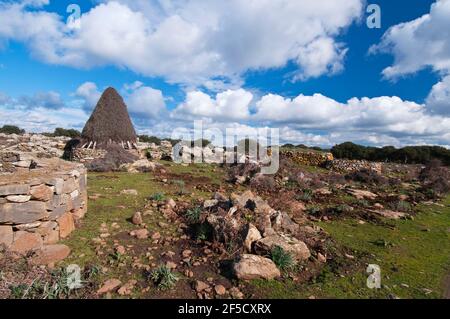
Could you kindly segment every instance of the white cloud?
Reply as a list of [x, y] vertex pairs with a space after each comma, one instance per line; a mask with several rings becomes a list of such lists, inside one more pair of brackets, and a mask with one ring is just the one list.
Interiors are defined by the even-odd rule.
[[172, 116], [175, 118], [184, 118], [187, 114], [190, 118], [209, 117], [216, 119], [222, 119], [222, 121], [233, 119], [236, 120], [244, 120], [248, 118], [250, 114], [249, 107], [253, 98], [253, 94], [242, 89], [236, 90], [228, 90], [222, 93], [218, 93], [214, 99], [202, 92], [198, 91], [187, 92], [186, 101], [177, 107]]
[[432, 113], [445, 115], [450, 116], [450, 75], [445, 77], [441, 81], [434, 85], [426, 101], [428, 108]]
[[430, 13], [409, 22], [399, 24], [392, 27], [385, 33], [380, 44], [371, 48], [371, 52], [388, 52], [393, 54], [395, 59], [394, 64], [383, 71], [383, 75], [387, 78], [393, 78], [417, 72], [427, 67], [431, 68], [435, 71], [442, 73], [449, 73], [450, 69], [450, 0], [438, 0], [431, 5]]
[[99, 91], [96, 84], [92, 82], [85, 82], [77, 88], [76, 92], [74, 94], [75, 96], [84, 100], [84, 102], [83, 109], [87, 112], [88, 112], [92, 111], [100, 98], [102, 93]]
[[[238, 0], [220, 1], [185, 0], [165, 1], [138, 1], [120, 0], [115, 1], [104, 1], [81, 16], [81, 29], [71, 30], [62, 22], [62, 17], [40, 10], [28, 10], [22, 4], [0, 4], [0, 38], [22, 41], [29, 45], [34, 56], [46, 62], [84, 68], [106, 65], [114, 65], [126, 68], [147, 76], [162, 76], [173, 82], [189, 84], [202, 84], [209, 79], [220, 77], [237, 79], [245, 71], [284, 67], [290, 60], [299, 66], [294, 79], [303, 79], [339, 72], [342, 68], [346, 49], [344, 45], [336, 42], [335, 37], [361, 16], [363, 0], [324, 0], [315, 2], [307, 0], [288, 1], [276, 0], [242, 1]], [[38, 0], [33, 2], [36, 7], [47, 2]]]
[[137, 117], [143, 117], [156, 118], [160, 116], [166, 109], [165, 101], [162, 92], [153, 88], [145, 86], [139, 86], [128, 95], [126, 99], [127, 106], [130, 113]]

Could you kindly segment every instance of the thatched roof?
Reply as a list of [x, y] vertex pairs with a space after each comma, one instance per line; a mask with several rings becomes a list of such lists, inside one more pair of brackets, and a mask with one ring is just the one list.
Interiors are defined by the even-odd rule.
[[137, 139], [136, 133], [128, 113], [127, 107], [122, 98], [115, 89], [110, 87], [104, 91], [95, 109], [86, 124], [82, 132], [82, 140], [84, 144], [94, 144], [98, 147], [104, 147], [110, 143], [125, 144], [129, 143], [131, 144], [136, 143]]

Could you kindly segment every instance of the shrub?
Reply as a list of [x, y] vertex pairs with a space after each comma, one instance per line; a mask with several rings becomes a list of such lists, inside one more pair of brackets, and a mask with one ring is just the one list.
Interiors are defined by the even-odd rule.
[[299, 195], [297, 195], [297, 200], [308, 202], [310, 202], [312, 200], [313, 196], [313, 191], [310, 189], [303, 189]]
[[282, 247], [278, 246], [275, 246], [271, 251], [270, 255], [272, 260], [278, 268], [282, 271], [286, 271], [291, 269], [295, 266], [295, 262], [291, 254], [285, 251]]
[[165, 198], [165, 194], [163, 193], [156, 193], [151, 196], [150, 195], [150, 200], [157, 201], [163, 201]]
[[163, 265], [158, 268], [154, 270], [150, 273], [150, 280], [157, 285], [159, 289], [163, 290], [170, 289], [175, 285], [178, 278], [171, 270], [171, 269], [164, 265]]
[[78, 131], [74, 129], [68, 129], [60, 128], [56, 128], [53, 134], [52, 135], [56, 137], [61, 136], [73, 138], [80, 137], [81, 135], [82, 134]]
[[25, 132], [25, 130], [19, 128], [19, 127], [11, 125], [4, 125], [4, 126], [0, 128], [0, 133], [9, 134], [18, 134], [16, 135], [24, 134]]
[[191, 223], [193, 224], [198, 223], [200, 222], [201, 218], [202, 211], [201, 208], [197, 207], [196, 208], [188, 210], [187, 211], [185, 214], [186, 219]]
[[443, 195], [450, 191], [450, 182], [449, 184], [450, 174], [447, 168], [441, 166], [441, 162], [437, 160], [433, 160], [428, 163], [421, 171], [419, 174], [419, 179], [423, 186], [422, 188], [426, 195], [432, 198]]
[[371, 184], [386, 184], [387, 182], [386, 178], [385, 178], [374, 171], [372, 170], [366, 169], [362, 169], [358, 171], [356, 171], [351, 173], [346, 176], [347, 179], [362, 183]]

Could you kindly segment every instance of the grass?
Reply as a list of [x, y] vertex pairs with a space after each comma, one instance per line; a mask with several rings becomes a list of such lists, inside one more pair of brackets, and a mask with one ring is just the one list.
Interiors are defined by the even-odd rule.
[[282, 247], [278, 246], [275, 246], [271, 251], [271, 258], [277, 267], [282, 271], [287, 271], [291, 269], [295, 266], [295, 263], [293, 258], [291, 254], [285, 251]]
[[164, 290], [173, 288], [178, 278], [171, 270], [171, 269], [166, 266], [163, 265], [156, 269], [150, 273], [150, 280], [158, 286], [158, 289]]
[[[394, 225], [393, 229], [368, 223], [361, 225], [351, 219], [335, 221], [327, 223], [319, 223], [334, 239], [339, 244], [345, 246], [352, 250], [360, 263], [351, 273], [337, 274], [333, 271], [332, 265], [327, 265], [315, 283], [297, 285], [292, 282], [262, 281], [256, 281], [252, 284], [262, 291], [266, 291], [266, 298], [306, 298], [310, 296], [321, 298], [388, 298], [392, 297], [407, 298], [442, 298], [443, 292], [444, 278], [450, 271], [450, 195], [443, 202], [444, 206], [419, 206], [420, 213], [412, 220], [388, 221]], [[366, 271], [368, 264], [378, 264], [381, 269], [381, 289], [368, 289], [366, 283], [368, 275]]]

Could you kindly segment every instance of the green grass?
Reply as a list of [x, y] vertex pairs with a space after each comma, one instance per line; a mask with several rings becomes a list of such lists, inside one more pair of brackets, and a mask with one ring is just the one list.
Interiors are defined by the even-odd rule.
[[[320, 224], [334, 239], [338, 244], [350, 248], [360, 263], [351, 273], [337, 275], [331, 269], [331, 265], [327, 265], [315, 283], [297, 285], [292, 282], [262, 281], [252, 282], [260, 291], [266, 291], [269, 298], [305, 298], [312, 296], [319, 298], [387, 298], [391, 297], [408, 298], [443, 298], [443, 280], [450, 271], [450, 196], [443, 201], [444, 207], [436, 206], [419, 206], [420, 213], [412, 220], [388, 221], [393, 225], [393, 229], [368, 223], [361, 225], [352, 219], [336, 221]], [[378, 264], [381, 268], [382, 289], [368, 289], [366, 283], [367, 277], [366, 268], [368, 264]]]

